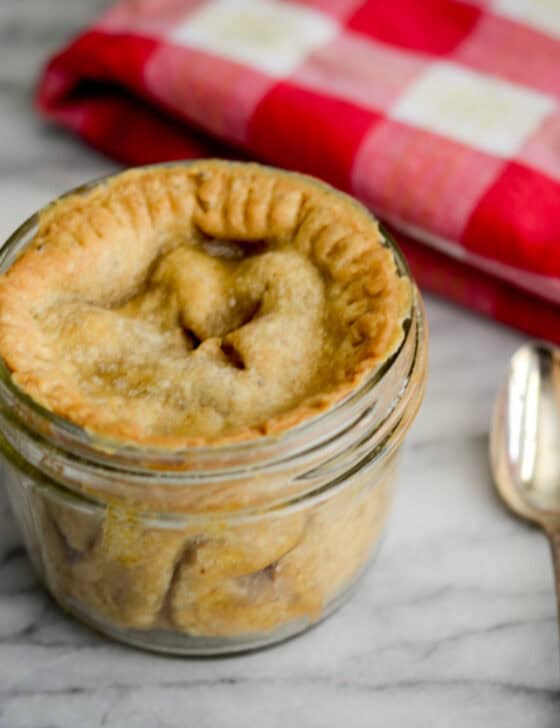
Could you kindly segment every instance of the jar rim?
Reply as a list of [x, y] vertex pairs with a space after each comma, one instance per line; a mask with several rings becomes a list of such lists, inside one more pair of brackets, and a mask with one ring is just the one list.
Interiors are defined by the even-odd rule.
[[[0, 407], [6, 408], [30, 434], [44, 438], [49, 445], [77, 451], [81, 456], [98, 463], [109, 465], [116, 461], [133, 469], [144, 470], [147, 463], [152, 467], [173, 470], [194, 455], [199, 462], [215, 462], [217, 458], [225, 462], [238, 460], [248, 453], [268, 461], [275, 451], [280, 450], [285, 457], [300, 454], [299, 442], [322, 432], [326, 441], [333, 438], [352, 418], [344, 415], [350, 412], [388, 376], [416, 328], [423, 329], [424, 319], [414, 284], [410, 308], [403, 322], [404, 335], [397, 349], [376, 369], [345, 397], [324, 411], [282, 432], [221, 444], [198, 445], [175, 449], [139, 446], [90, 432], [46, 408], [18, 387], [13, 380], [10, 369], [4, 359], [0, 356]], [[34, 234], [41, 213], [56, 201], [70, 195], [84, 193], [116, 176], [117, 172], [96, 179], [68, 190], [32, 214], [11, 234], [0, 248], [0, 273], [6, 271], [30, 241], [29, 236]], [[380, 229], [385, 244], [392, 253], [398, 272], [413, 282], [409, 267], [397, 243], [381, 224]], [[144, 169], [195, 164], [198, 160], [178, 160], [169, 162], [146, 165]], [[322, 186], [322, 181], [302, 174]], [[313, 440], [315, 446], [320, 446], [321, 438]], [[413, 319], [417, 321], [418, 327], [411, 326]]]

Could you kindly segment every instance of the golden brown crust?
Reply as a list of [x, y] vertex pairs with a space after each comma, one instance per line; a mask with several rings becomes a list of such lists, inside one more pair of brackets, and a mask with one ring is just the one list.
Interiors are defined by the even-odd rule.
[[[60, 199], [41, 213], [38, 232], [31, 244], [0, 280], [0, 353], [12, 371], [15, 384], [48, 409], [96, 434], [137, 445], [173, 448], [237, 441], [284, 431], [321, 412], [346, 396], [395, 351], [403, 337], [402, 324], [410, 309], [410, 282], [398, 275], [391, 251], [385, 247], [376, 222], [355, 201], [309, 178], [250, 164], [216, 161], [127, 171], [87, 191]], [[237, 261], [235, 244], [220, 252], [221, 241], [240, 241], [247, 256]]]

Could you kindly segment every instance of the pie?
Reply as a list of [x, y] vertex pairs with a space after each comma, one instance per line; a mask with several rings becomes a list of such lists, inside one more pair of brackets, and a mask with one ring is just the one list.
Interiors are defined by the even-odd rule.
[[[127, 171], [82, 192], [63, 197], [40, 213], [37, 234], [0, 280], [0, 352], [17, 387], [52, 412], [98, 437], [139, 448], [186, 449], [277, 436], [323, 413], [356, 389], [399, 349], [412, 300], [411, 280], [400, 273], [376, 221], [358, 203], [313, 179], [256, 165], [213, 160]], [[46, 580], [58, 600], [96, 622], [131, 629], [166, 629], [197, 636], [226, 638], [275, 630], [294, 620], [317, 621], [327, 604], [354, 580], [380, 536], [392, 491], [394, 457], [381, 466], [354, 474], [343, 487], [310, 507], [263, 512], [258, 518], [235, 521], [235, 508], [256, 506], [250, 478], [228, 485], [212, 484], [177, 511], [187, 515], [198, 509], [198, 517], [172, 527], [144, 519], [141, 512], [153, 510], [148, 492], [129, 503], [106, 501], [105, 509], [93, 509], [77, 496], [36, 489], [36, 513]], [[225, 507], [231, 519], [199, 518], [202, 505], [208, 512]], [[268, 492], [290, 491], [281, 472]]]

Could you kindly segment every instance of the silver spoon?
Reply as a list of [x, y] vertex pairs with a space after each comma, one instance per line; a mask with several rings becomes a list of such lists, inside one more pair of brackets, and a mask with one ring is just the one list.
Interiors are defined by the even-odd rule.
[[560, 610], [560, 351], [540, 342], [522, 346], [512, 357], [507, 379], [497, 397], [490, 436], [490, 460], [497, 491], [510, 510], [520, 517], [540, 526], [548, 536], [551, 546], [555, 572], [559, 614]]

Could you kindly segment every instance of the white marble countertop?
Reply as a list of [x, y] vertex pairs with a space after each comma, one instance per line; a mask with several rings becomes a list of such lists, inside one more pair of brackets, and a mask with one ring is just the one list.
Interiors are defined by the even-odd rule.
[[[97, 728], [101, 726], [207, 728], [361, 727], [368, 726], [555, 728], [560, 724], [558, 641], [551, 564], [544, 536], [509, 517], [493, 494], [487, 466], [487, 433], [492, 401], [511, 354], [523, 337], [442, 302], [427, 299], [431, 330], [431, 372], [426, 401], [407, 443], [399, 490], [382, 553], [354, 600], [331, 619], [305, 636], [265, 651], [235, 658], [194, 660], [159, 657], [113, 644], [63, 615], [36, 583], [0, 487], [0, 728]], [[30, 89], [42, 59], [107, 4], [109, 0], [0, 0], [0, 239], [43, 203], [65, 189], [114, 169], [114, 165], [62, 132], [44, 124], [31, 112]]]

